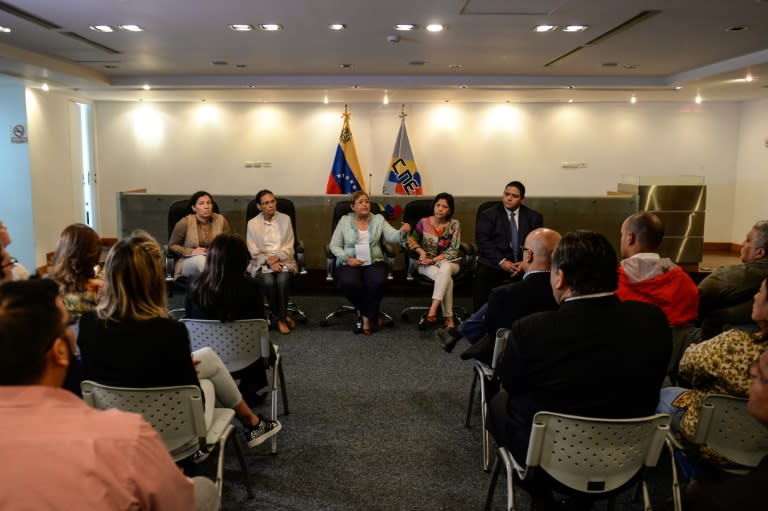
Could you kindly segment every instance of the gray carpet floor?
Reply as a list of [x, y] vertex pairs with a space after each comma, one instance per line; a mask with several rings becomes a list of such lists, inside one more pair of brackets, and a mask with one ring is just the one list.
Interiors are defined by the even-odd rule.
[[[412, 314], [408, 322], [400, 320], [399, 312], [404, 306], [429, 303], [427, 296], [386, 297], [382, 309], [395, 315], [396, 325], [368, 336], [352, 334], [352, 315], [335, 318], [327, 328], [318, 325], [326, 313], [347, 302], [338, 296], [299, 296], [296, 302], [309, 314], [309, 322], [287, 335], [271, 334], [283, 357], [290, 413], [279, 417], [284, 427], [278, 436], [278, 454], [271, 455], [269, 444], [245, 450], [256, 498], [248, 500], [234, 454], [228, 450], [222, 506], [228, 510], [481, 510], [490, 476], [482, 470], [480, 411], [476, 404], [470, 429], [463, 426], [472, 374], [470, 362], [460, 360], [458, 354], [467, 346], [464, 340], [450, 356], [440, 348], [432, 330], [421, 331], [416, 327], [417, 314]], [[665, 509], [670, 492], [668, 468], [655, 473], [652, 489], [655, 509]], [[619, 498], [618, 510], [643, 508], [628, 491]], [[496, 489], [493, 509], [505, 509], [505, 484], [502, 476]], [[523, 491], [516, 493], [520, 509], [528, 509], [528, 498]], [[255, 410], [269, 415], [269, 401]], [[458, 298], [457, 305], [469, 306], [469, 299]], [[176, 295], [171, 305], [184, 299]], [[662, 466], [668, 467], [668, 460], [662, 458]]]

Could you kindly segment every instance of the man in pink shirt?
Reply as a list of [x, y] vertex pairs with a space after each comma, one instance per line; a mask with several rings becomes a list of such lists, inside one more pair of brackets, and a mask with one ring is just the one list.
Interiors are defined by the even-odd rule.
[[5, 282], [0, 287], [0, 387], [0, 456], [5, 467], [0, 488], [0, 509], [68, 509], [81, 511], [176, 510], [218, 510], [219, 501], [214, 482], [204, 478], [187, 479], [174, 463], [160, 437], [141, 416], [116, 410], [100, 411], [91, 408], [73, 394], [61, 388], [74, 353], [74, 339], [67, 327], [68, 315], [52, 280]]

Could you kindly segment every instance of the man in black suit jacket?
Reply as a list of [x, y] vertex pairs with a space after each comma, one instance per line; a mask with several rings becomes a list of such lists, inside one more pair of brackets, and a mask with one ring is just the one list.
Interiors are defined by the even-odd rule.
[[[671, 334], [665, 314], [657, 306], [633, 301], [621, 302], [614, 294], [617, 284], [617, 256], [604, 235], [588, 231], [575, 231], [563, 236], [552, 256], [551, 285], [560, 309], [555, 311], [536, 313], [521, 319], [513, 325], [507, 347], [495, 370], [503, 388], [489, 403], [488, 429], [497, 442], [508, 449], [518, 462], [524, 462], [534, 414], [543, 410], [577, 415], [610, 418], [624, 418], [648, 416], [654, 413], [670, 354]], [[534, 498], [551, 498], [551, 493], [534, 493]]]
[[[497, 285], [509, 282], [510, 278], [519, 274], [519, 265], [522, 255], [521, 245], [531, 231], [543, 226], [543, 218], [541, 214], [523, 205], [525, 194], [525, 187], [520, 181], [512, 181], [506, 185], [501, 202], [478, 213], [475, 236], [478, 249], [478, 262], [473, 291], [473, 303], [475, 311], [487, 302], [490, 290]], [[513, 214], [517, 233], [516, 240], [513, 240], [513, 232], [510, 223]]]
[[551, 256], [561, 237], [558, 232], [545, 228], [540, 228], [531, 232], [525, 240], [520, 269], [524, 274], [521, 281], [492, 288], [485, 311], [484, 326], [487, 334], [473, 344], [460, 356], [464, 360], [474, 358], [490, 365], [495, 343], [495, 333], [500, 328], [510, 328], [515, 321], [532, 313], [556, 309], [558, 305], [554, 298], [550, 284], [550, 274]]

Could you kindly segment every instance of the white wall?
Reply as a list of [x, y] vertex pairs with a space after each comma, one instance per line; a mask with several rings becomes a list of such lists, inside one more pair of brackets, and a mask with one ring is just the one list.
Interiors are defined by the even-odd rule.
[[82, 210], [82, 181], [79, 177], [78, 161], [79, 157], [78, 143], [80, 136], [75, 117], [77, 113], [73, 97], [54, 93], [47, 93], [37, 89], [27, 89], [27, 111], [31, 133], [29, 145], [32, 185], [32, 202], [35, 213], [36, 266], [45, 264], [45, 254], [54, 250], [62, 229], [72, 223], [83, 221]]
[[6, 225], [12, 238], [12, 245], [7, 250], [31, 271], [35, 269], [35, 244], [30, 171], [29, 143], [11, 143], [12, 128], [17, 125], [23, 125], [31, 141], [35, 135], [30, 133], [30, 126], [28, 126], [25, 103], [25, 90], [23, 84], [0, 86], [0, 218]]
[[[739, 103], [561, 104], [465, 104], [419, 104], [407, 107], [410, 140], [428, 194], [446, 190], [458, 195], [497, 195], [508, 180], [522, 179], [532, 196], [578, 196], [603, 195], [627, 175], [660, 176], [703, 175], [708, 186], [708, 211], [705, 233], [706, 241], [732, 241], [733, 201], [741, 108]], [[189, 193], [203, 188], [214, 194], [250, 194], [265, 186], [281, 194], [306, 195], [323, 194], [340, 130], [343, 107], [337, 104], [177, 103], [98, 102], [94, 107], [102, 235], [115, 235], [115, 192], [146, 187], [150, 193]], [[351, 105], [351, 126], [366, 180], [373, 173], [373, 193], [380, 193], [399, 124], [400, 105]], [[272, 170], [242, 168], [245, 160], [273, 162]], [[567, 170], [560, 167], [562, 161], [587, 162], [586, 169]]]
[[735, 205], [734, 218], [732, 228], [733, 236], [732, 241], [741, 242], [750, 228], [757, 220], [768, 219], [768, 100], [746, 102], [742, 107], [738, 149], [735, 197], [739, 200], [734, 200]]

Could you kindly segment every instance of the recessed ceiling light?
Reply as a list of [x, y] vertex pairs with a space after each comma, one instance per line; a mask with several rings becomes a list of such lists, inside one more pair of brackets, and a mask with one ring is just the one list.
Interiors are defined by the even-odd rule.
[[748, 82], [752, 82], [754, 78], [753, 77], [751, 74], [752, 73], [747, 73], [747, 75], [745, 77], [745, 81]]
[[572, 99], [568, 99], [568, 103], [572, 103], [575, 101]]
[[254, 26], [250, 24], [232, 24], [228, 26], [231, 27], [229, 28], [235, 31], [250, 31], [254, 30]]
[[248, 66], [245, 64], [236, 64], [235, 68], [245, 68]]
[[99, 32], [108, 33], [114, 32], [114, 28], [109, 25], [93, 25], [89, 27], [91, 30]]
[[119, 67], [116, 65], [111, 64], [107, 64], [103, 66], [105, 67], [103, 68], [110, 69], [115, 69]]
[[395, 30], [404, 31], [410, 31], [415, 29], [417, 25], [411, 24], [397, 24], [394, 26]]
[[675, 90], [677, 91], [682, 89], [684, 87], [680, 86], [675, 86], [674, 89]]
[[604, 67], [617, 67], [619, 63], [615, 62], [605, 62], [601, 64]]
[[639, 67], [639, 65], [635, 64], [624, 64], [622, 67], [626, 69], [638, 69]]
[[729, 31], [736, 32], [744, 31], [749, 29], [749, 27], [744, 25], [739, 25], [737, 26], [733, 26], [724, 28], [725, 31]]
[[5, 33], [10, 33], [11, 31], [10, 27], [0, 26], [0, 32]]
[[139, 25], [131, 24], [126, 24], [124, 25], [119, 25], [119, 28], [124, 31], [135, 32], [142, 32], [143, 30]]
[[151, 90], [151, 86], [148, 84], [144, 84], [142, 88], [145, 90]]
[[415, 60], [409, 62], [409, 65], [414, 66], [424, 66], [427, 62], [428, 61], [422, 60]]
[[445, 26], [441, 24], [430, 24], [426, 26], [426, 30], [430, 32], [440, 32], [444, 30]]
[[637, 99], [635, 95], [633, 94], [630, 99], [630, 103], [635, 104], [637, 101]]
[[252, 89], [255, 88], [255, 85], [251, 84], [247, 86]]
[[48, 92], [49, 90], [49, 85], [47, 83], [43, 83], [41, 88], [42, 88], [43, 91]]
[[219, 60], [214, 60], [216, 61], [211, 61], [210, 64], [214, 66], [227, 66], [229, 63], [227, 61]]
[[450, 69], [457, 70], [462, 68], [462, 65], [460, 64], [452, 64], [447, 67]]
[[573, 25], [566, 25], [563, 29], [564, 32], [579, 32], [587, 30], [590, 27], [587, 25], [581, 25], [575, 24]]
[[359, 89], [360, 87], [360, 85], [356, 84], [351, 86], [353, 87], [351, 88], [355, 89]]
[[346, 25], [345, 24], [335, 23], [334, 24], [330, 24], [328, 28], [331, 30], [338, 31], [344, 30], [346, 27]]
[[536, 32], [544, 32], [553, 31], [557, 29], [558, 27], [557, 25], [553, 25], [543, 24], [537, 26], [532, 29]]
[[462, 89], [466, 89], [469, 87], [466, 85], [460, 85], [459, 88]]
[[384, 96], [383, 99], [383, 103], [384, 105], [388, 105], [389, 103], [389, 99], [387, 91], [385, 90]]
[[268, 31], [278, 31], [283, 29], [282, 25], [278, 24], [260, 24], [259, 26], [261, 30]]
[[698, 95], [695, 98], [695, 102], [696, 104], [700, 104], [702, 101], [702, 96], [701, 98], [700, 94], [696, 94]]
[[339, 67], [345, 69], [351, 68], [354, 66], [351, 64], [340, 64]]

